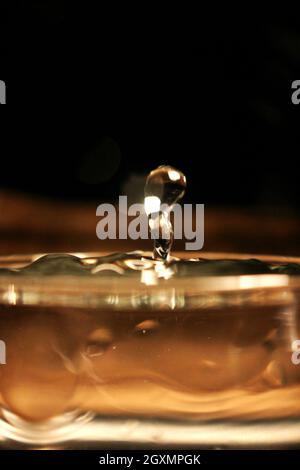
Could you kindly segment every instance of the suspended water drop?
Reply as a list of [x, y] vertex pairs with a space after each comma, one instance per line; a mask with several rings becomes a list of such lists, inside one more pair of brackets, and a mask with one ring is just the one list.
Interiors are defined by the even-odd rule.
[[154, 241], [154, 248], [153, 257], [156, 259], [166, 260], [169, 255], [173, 241], [173, 228], [170, 219], [170, 213], [175, 204], [183, 197], [186, 187], [186, 178], [184, 174], [171, 166], [163, 165], [150, 172], [147, 178], [144, 191], [145, 197], [144, 203], [146, 212], [149, 218], [149, 225], [151, 233], [151, 237]]
[[184, 196], [186, 185], [186, 178], [184, 174], [171, 166], [163, 165], [150, 172], [147, 178], [144, 191], [145, 198], [151, 197], [153, 202], [159, 200], [161, 204], [165, 204], [171, 208], [176, 202]]

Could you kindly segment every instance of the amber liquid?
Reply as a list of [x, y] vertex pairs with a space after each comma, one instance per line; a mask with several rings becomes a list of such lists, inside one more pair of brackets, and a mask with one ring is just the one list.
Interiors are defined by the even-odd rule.
[[226, 420], [272, 420], [282, 418], [300, 418], [300, 365], [293, 365], [291, 347], [292, 340], [300, 337], [300, 316], [293, 308], [269, 306], [241, 307], [162, 310], [117, 310], [16, 306], [1, 306], [0, 319], [1, 338], [6, 342], [7, 363], [0, 366], [0, 401], [2, 407], [28, 422], [45, 422], [54, 417], [73, 410], [90, 411], [103, 417], [132, 418], [153, 418], [189, 421]]

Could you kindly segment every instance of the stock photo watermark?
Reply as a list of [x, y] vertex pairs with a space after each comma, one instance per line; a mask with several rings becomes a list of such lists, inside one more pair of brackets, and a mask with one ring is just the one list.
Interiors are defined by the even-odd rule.
[[6, 104], [6, 85], [4, 81], [0, 80], [0, 104]]
[[300, 80], [296, 80], [292, 82], [292, 86], [291, 87], [293, 91], [291, 97], [292, 103], [295, 105], [299, 105], [300, 103]]
[[295, 340], [292, 344], [292, 351], [293, 351], [291, 360], [294, 365], [300, 365], [300, 340]]
[[0, 365], [5, 365], [6, 363], [6, 343], [2, 340], [0, 340]]
[[[145, 197], [144, 204], [138, 203], [128, 206], [127, 201], [127, 196], [119, 196], [119, 203], [117, 209], [113, 204], [107, 203], [100, 204], [97, 208], [96, 215], [101, 218], [96, 227], [96, 235], [101, 240], [129, 239], [134, 240], [160, 239], [169, 240], [171, 237], [178, 240], [186, 239], [185, 250], [202, 250], [204, 243], [204, 204], [175, 204], [170, 207], [166, 204], [162, 204], [159, 198], [155, 196]], [[173, 221], [173, 230], [169, 220], [172, 215]]]

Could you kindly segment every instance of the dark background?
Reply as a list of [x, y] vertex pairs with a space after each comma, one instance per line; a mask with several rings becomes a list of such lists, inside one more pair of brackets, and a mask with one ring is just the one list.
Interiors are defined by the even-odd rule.
[[85, 200], [115, 199], [134, 185], [141, 186], [145, 174], [159, 164], [172, 164], [186, 173], [188, 181], [187, 200], [220, 206], [274, 208], [298, 214], [300, 207], [298, 163], [300, 108], [291, 103], [291, 82], [300, 78], [300, 26], [296, 14], [274, 18], [244, 11], [237, 16], [219, 11], [208, 17], [202, 12], [191, 12], [185, 20], [179, 10], [176, 20], [171, 11], [164, 17], [162, 11], [121, 10], [117, 6], [110, 13], [103, 8], [95, 14], [82, 4], [81, 9], [66, 11], [63, 2], [55, 1], [4, 2], [1, 8], [1, 79], [7, 80], [7, 105], [1, 119], [1, 160], [0, 187], [58, 199]]

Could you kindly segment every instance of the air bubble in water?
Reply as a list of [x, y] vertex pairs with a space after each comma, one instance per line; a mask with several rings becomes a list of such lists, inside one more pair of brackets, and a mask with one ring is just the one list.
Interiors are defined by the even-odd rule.
[[134, 330], [135, 334], [143, 336], [148, 336], [153, 334], [157, 332], [160, 326], [158, 321], [153, 320], [146, 320], [142, 322], [135, 326]]
[[97, 357], [103, 355], [110, 346], [112, 344], [113, 338], [112, 332], [106, 328], [98, 328], [92, 332], [89, 336], [86, 344], [85, 353], [88, 357]]

